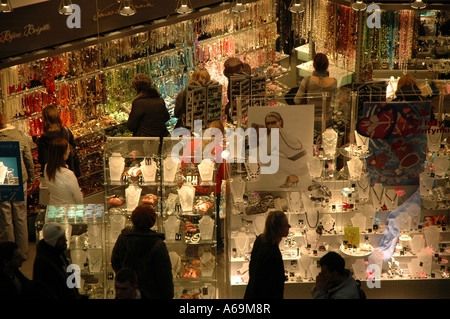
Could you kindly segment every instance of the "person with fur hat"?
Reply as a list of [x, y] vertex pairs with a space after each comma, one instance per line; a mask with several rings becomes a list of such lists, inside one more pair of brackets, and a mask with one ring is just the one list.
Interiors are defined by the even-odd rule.
[[136, 271], [139, 289], [151, 299], [172, 299], [174, 295], [174, 289], [171, 263], [167, 248], [164, 241], [165, 235], [151, 230], [156, 221], [156, 213], [150, 204], [141, 204], [131, 214], [132, 227], [127, 227], [123, 229], [116, 242], [112, 252], [111, 260], [112, 268], [116, 274], [123, 268], [130, 268]]
[[38, 243], [36, 249], [36, 256], [33, 267], [33, 280], [37, 281], [46, 287], [51, 293], [53, 298], [58, 299], [79, 299], [81, 297], [76, 287], [70, 288], [67, 283], [67, 279], [71, 274], [66, 271], [70, 263], [64, 253], [67, 248], [67, 240], [65, 234], [65, 228], [57, 222], [49, 222], [44, 225], [43, 230], [43, 238]]

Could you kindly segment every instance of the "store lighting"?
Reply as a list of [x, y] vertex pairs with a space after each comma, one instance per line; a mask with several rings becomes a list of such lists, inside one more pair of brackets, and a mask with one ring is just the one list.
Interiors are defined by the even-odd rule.
[[415, 0], [415, 1], [411, 3], [411, 7], [414, 9], [421, 10], [421, 9], [425, 9], [427, 5], [421, 0]]
[[130, 16], [135, 14], [136, 12], [136, 10], [131, 0], [122, 0], [121, 2], [120, 0], [120, 5], [119, 14], [123, 16]]
[[2, 12], [7, 13], [12, 12], [12, 7], [10, 3], [10, 0], [1, 0], [0, 5], [0, 12]]
[[246, 5], [245, 0], [234, 0], [232, 6], [232, 11], [235, 12], [243, 12], [247, 10], [247, 6]]
[[356, 1], [352, 3], [352, 9], [356, 11], [362, 11], [366, 10], [367, 6], [364, 2], [363, 0], [356, 0]]
[[178, 0], [177, 9], [176, 7], [176, 12], [180, 14], [187, 14], [192, 12], [193, 10], [192, 3], [191, 5], [190, 0]]
[[301, 1], [303, 0], [292, 0], [292, 1], [290, 5], [289, 10], [293, 13], [300, 13], [305, 11], [305, 7], [303, 2]]
[[72, 3], [72, 1], [70, 0], [62, 0], [60, 3], [59, 12], [60, 14], [65, 15], [70, 15], [74, 13], [74, 9], [71, 7]]

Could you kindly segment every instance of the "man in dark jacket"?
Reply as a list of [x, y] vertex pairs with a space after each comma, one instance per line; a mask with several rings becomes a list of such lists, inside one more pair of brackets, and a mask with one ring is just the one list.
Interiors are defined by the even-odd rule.
[[20, 253], [20, 249], [16, 243], [10, 241], [0, 242], [0, 299], [16, 299], [21, 297], [26, 291], [31, 282], [28, 278], [25, 277], [19, 269], [22, 265], [23, 259]]
[[169, 135], [169, 133], [165, 124], [170, 118], [169, 114], [164, 101], [157, 90], [153, 88], [149, 76], [142, 74], [137, 74], [133, 79], [132, 84], [137, 93], [137, 97], [133, 100], [131, 110], [127, 124], [127, 128], [132, 132], [134, 137], [165, 137]]
[[[65, 236], [65, 230], [60, 224], [53, 222], [45, 224], [43, 228], [43, 239], [38, 242], [36, 249], [36, 256], [33, 267], [33, 280], [37, 281], [43, 285], [51, 292], [53, 297], [57, 299], [79, 299], [80, 295], [76, 286], [68, 284], [68, 278], [70, 274], [66, 271], [70, 263], [64, 253], [67, 248], [67, 240]], [[73, 283], [70, 279], [69, 283]]]
[[21, 158], [22, 178], [24, 190], [24, 201], [0, 201], [0, 231], [0, 241], [4, 240], [9, 241], [16, 242], [20, 248], [23, 259], [28, 259], [28, 238], [27, 215], [27, 190], [31, 187], [35, 180], [34, 173], [34, 165], [30, 146], [25, 134], [13, 126], [7, 123], [4, 115], [0, 112], [0, 141], [17, 141], [20, 145]]
[[136, 271], [138, 279], [138, 283], [139, 289], [151, 299], [171, 299], [174, 295], [174, 289], [171, 262], [164, 240], [164, 234], [158, 233], [150, 229], [156, 223], [156, 213], [150, 205], [146, 204], [142, 204], [135, 209], [132, 213], [131, 219], [133, 227], [123, 229], [116, 242], [112, 252], [111, 261], [112, 267], [116, 274], [123, 268], [130, 268]]

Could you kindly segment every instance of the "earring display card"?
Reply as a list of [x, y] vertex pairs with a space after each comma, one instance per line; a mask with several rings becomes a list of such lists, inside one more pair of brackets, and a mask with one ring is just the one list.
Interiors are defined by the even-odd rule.
[[344, 240], [353, 245], [359, 245], [359, 227], [345, 227], [344, 230]]

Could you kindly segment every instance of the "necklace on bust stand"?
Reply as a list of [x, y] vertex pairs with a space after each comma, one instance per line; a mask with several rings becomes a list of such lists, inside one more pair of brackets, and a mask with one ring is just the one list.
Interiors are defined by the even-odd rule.
[[164, 181], [169, 182], [173, 182], [175, 178], [176, 173], [178, 169], [179, 163], [172, 159], [172, 157], [167, 157], [164, 161], [164, 166], [163, 171], [164, 169]]
[[373, 193], [377, 202], [378, 203], [373, 203], [375, 206], [380, 207], [383, 205], [383, 198], [384, 188], [382, 184], [377, 183], [373, 186], [372, 191]]

